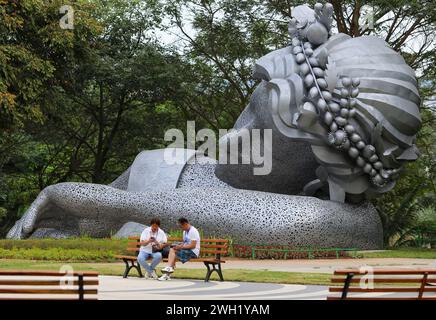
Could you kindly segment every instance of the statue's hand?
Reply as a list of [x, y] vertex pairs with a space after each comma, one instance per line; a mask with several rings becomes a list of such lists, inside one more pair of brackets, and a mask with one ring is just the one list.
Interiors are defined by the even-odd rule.
[[48, 194], [50, 191], [50, 186], [41, 192], [36, 199], [25, 213], [21, 218], [21, 219], [16, 222], [14, 226], [7, 235], [7, 239], [23, 239], [27, 238], [30, 233], [34, 230], [35, 225], [38, 218], [42, 213], [42, 209], [48, 204]]

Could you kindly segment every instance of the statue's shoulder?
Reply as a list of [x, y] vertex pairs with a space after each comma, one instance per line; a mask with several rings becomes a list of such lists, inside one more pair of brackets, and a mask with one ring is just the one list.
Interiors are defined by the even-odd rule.
[[293, 56], [291, 46], [277, 50], [273, 51], [257, 60], [254, 67], [253, 74], [253, 78], [261, 80], [269, 81], [272, 79], [287, 78], [293, 73], [294, 73], [297, 67]]

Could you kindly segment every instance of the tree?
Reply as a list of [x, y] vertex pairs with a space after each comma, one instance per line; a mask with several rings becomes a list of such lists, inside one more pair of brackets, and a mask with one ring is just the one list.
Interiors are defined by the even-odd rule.
[[[181, 119], [173, 106], [171, 88], [178, 86], [178, 79], [182, 79], [178, 69], [179, 62], [177, 56], [169, 54], [156, 44], [149, 31], [159, 20], [154, 14], [153, 1], [139, 2], [113, 1], [93, 1], [86, 9], [86, 16], [93, 21], [93, 29], [83, 28], [80, 18], [82, 13], [75, 3], [75, 28], [67, 32], [72, 41], [60, 44], [57, 52], [49, 51], [48, 62], [52, 67], [50, 76], [44, 84], [38, 107], [42, 121], [23, 121], [20, 130], [16, 129], [15, 136], [22, 141], [15, 155], [10, 155], [5, 162], [2, 193], [4, 200], [0, 204], [8, 209], [5, 230], [30, 203], [42, 189], [49, 185], [66, 181], [108, 183], [126, 169], [140, 150], [163, 147], [164, 130]], [[41, 9], [42, 13], [31, 13], [32, 17], [49, 15], [52, 7], [28, 5], [32, 10]], [[30, 42], [31, 33], [38, 30], [20, 30], [24, 42]], [[59, 16], [54, 15], [52, 20], [43, 22], [51, 25], [58, 22]], [[39, 30], [45, 26], [34, 26]], [[21, 106], [21, 101], [16, 103]]]

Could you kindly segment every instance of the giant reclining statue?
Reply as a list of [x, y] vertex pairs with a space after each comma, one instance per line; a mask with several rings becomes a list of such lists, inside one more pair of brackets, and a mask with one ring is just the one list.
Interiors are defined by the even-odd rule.
[[[223, 138], [219, 143], [234, 143], [244, 130], [272, 129], [272, 172], [268, 175], [253, 175], [253, 164], [230, 165], [214, 163], [206, 157], [198, 157], [198, 162], [187, 161], [195, 156], [195, 150], [158, 150], [141, 152], [127, 171], [109, 186], [80, 183], [62, 183], [44, 189], [23, 216], [9, 232], [8, 238], [89, 236], [98, 237], [110, 236], [128, 222], [146, 223], [153, 216], [160, 216], [166, 229], [174, 226], [177, 217], [185, 216], [208, 235], [233, 237], [234, 241], [272, 243], [284, 243], [296, 246], [329, 247], [352, 247], [364, 249], [382, 248], [382, 226], [377, 211], [366, 199], [380, 195], [392, 189], [405, 163], [417, 159], [418, 151], [414, 143], [421, 124], [419, 109], [420, 101], [414, 72], [399, 54], [390, 48], [383, 40], [369, 36], [352, 38], [344, 34], [331, 35], [331, 27], [333, 10], [330, 4], [316, 4], [313, 10], [305, 5], [294, 9], [289, 28], [292, 41], [288, 47], [273, 52], [259, 59], [254, 68], [254, 78], [261, 80], [248, 105], [235, 124], [233, 132]], [[173, 152], [184, 160], [169, 165], [165, 160], [165, 152]]]

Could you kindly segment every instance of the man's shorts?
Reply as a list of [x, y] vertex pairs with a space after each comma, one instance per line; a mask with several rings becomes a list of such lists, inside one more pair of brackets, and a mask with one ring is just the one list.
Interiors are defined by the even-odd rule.
[[196, 255], [192, 250], [188, 249], [183, 249], [181, 250], [177, 250], [176, 253], [177, 258], [183, 263], [185, 263], [189, 261], [190, 259], [194, 259], [198, 257]]

